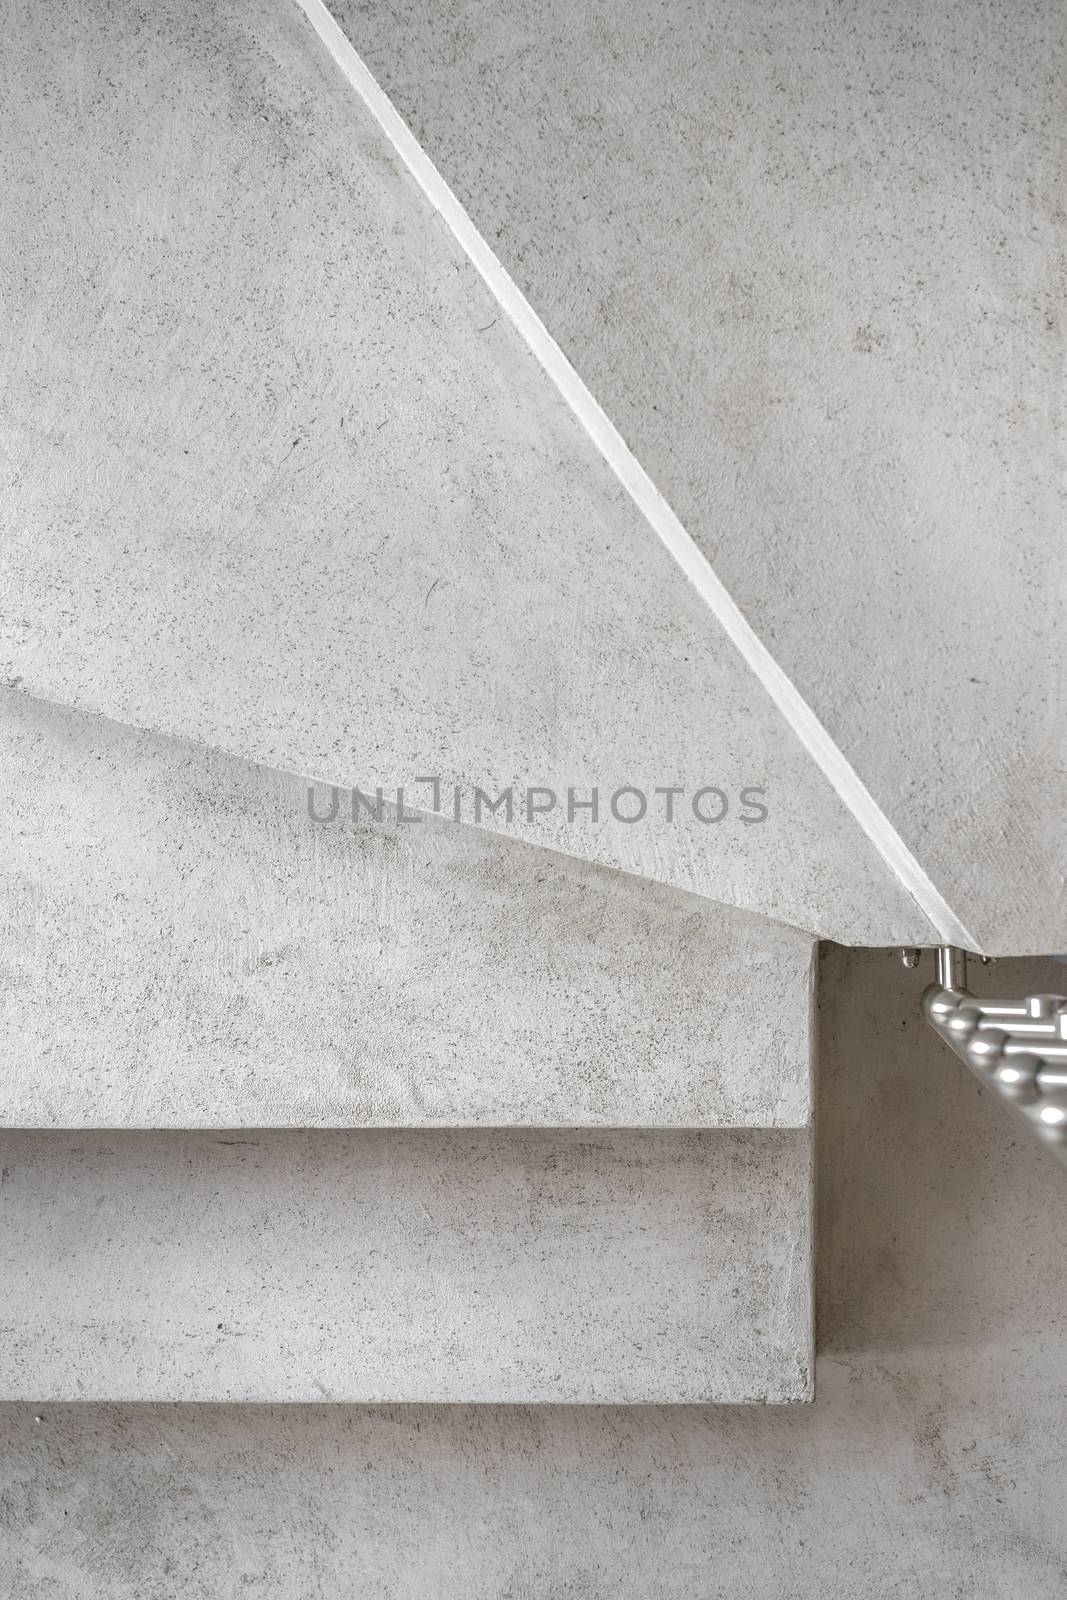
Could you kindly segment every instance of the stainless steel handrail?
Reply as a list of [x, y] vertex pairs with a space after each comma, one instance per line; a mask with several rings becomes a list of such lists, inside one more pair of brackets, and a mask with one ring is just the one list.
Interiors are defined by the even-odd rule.
[[[979, 999], [967, 989], [967, 952], [945, 945], [936, 951], [936, 980], [922, 993], [921, 1011], [937, 1033], [1028, 1127], [1062, 1164], [1067, 1167], [1067, 997], [1056, 994], [1036, 994], [1017, 999]], [[917, 967], [920, 954], [912, 949], [900, 952], [906, 966]]]

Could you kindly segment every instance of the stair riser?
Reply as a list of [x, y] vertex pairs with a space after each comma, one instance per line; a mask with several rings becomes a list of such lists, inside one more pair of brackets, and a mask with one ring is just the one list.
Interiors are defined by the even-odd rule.
[[0, 1399], [40, 1400], [566, 1402], [793, 1401], [811, 1398], [810, 1249], [810, 1141], [807, 1133], [379, 1133], [6, 1133], [0, 1136], [0, 1270], [5, 1302], [0, 1352]]

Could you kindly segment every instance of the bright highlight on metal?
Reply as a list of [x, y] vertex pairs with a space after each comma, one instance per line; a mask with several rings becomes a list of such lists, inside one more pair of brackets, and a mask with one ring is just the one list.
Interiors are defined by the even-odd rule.
[[[936, 952], [937, 978], [922, 995], [922, 1012], [941, 1038], [1028, 1126], [1033, 1134], [1067, 1167], [1067, 996], [1041, 993], [1017, 999], [978, 999], [967, 988], [967, 958], [963, 950], [945, 945]], [[909, 951], [901, 953], [906, 966], [914, 965]]]

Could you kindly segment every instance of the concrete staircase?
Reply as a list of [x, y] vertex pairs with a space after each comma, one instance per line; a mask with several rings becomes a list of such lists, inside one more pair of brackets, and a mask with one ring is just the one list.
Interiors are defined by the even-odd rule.
[[[9, 533], [0, 556], [0, 1049], [0, 1400], [790, 1402], [811, 1397], [811, 969], [815, 935], [927, 937], [931, 926], [506, 317], [296, 4], [163, 3], [140, 15], [99, 4], [77, 15], [50, 1], [21, 15], [0, 68], [12, 159], [10, 259], [29, 330], [11, 371]], [[427, 774], [444, 794], [550, 789], [559, 803], [431, 816]], [[351, 806], [350, 787], [397, 804]], [[633, 795], [659, 812], [633, 820]]]
[[671, 889], [437, 819], [314, 822], [302, 781], [8, 692], [0, 703], [4, 875], [0, 1276], [6, 1284], [0, 1398], [15, 1399], [613, 1402], [802, 1400], [811, 1396], [810, 938]]
[[[12, 1467], [0, 1476], [0, 1591], [43, 1600], [261, 1593], [268, 1568], [294, 1573], [286, 1592], [520, 1596], [831, 1593], [835, 1582], [974, 1594], [1008, 1551], [1003, 1594], [1063, 1589], [1056, 1543], [1010, 1490], [1055, 1459], [1060, 1357], [1025, 1343], [1057, 1322], [1054, 1202], [1007, 1157], [931, 1054], [899, 965], [836, 959], [839, 1007], [827, 1011], [829, 1144], [846, 1151], [827, 1197], [828, 1404], [798, 1417], [555, 1408], [804, 1403], [812, 1398], [812, 981], [815, 946], [946, 945], [1001, 956], [1064, 948], [1061, 569], [1062, 333], [1051, 270], [1062, 182], [1054, 147], [1061, 86], [1046, 3], [996, 24], [991, 7], [589, 5], [562, 0], [254, 0], [41, 0], [8, 11], [0, 60], [0, 283], [0, 1298], [0, 1394]], [[222, 1403], [207, 1426], [153, 1405], [122, 1421], [87, 1402]], [[1030, 1287], [996, 1272], [1029, 1233], [1040, 1253]], [[204, 1565], [193, 1527], [225, 1527], [222, 1562]], [[77, 1402], [50, 1437], [43, 1402]], [[94, 1508], [85, 1462], [110, 1486]]]

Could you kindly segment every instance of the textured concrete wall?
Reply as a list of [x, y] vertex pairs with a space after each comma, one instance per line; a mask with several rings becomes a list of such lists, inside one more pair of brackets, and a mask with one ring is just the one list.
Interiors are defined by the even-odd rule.
[[1058, 0], [861, 0], [831, 7], [821, 0], [658, 0], [654, 6], [598, 0], [330, 0], [354, 43], [755, 626], [973, 935], [996, 954], [1064, 947], [1064, 723], [1061, 623], [1065, 595], [1063, 131], [1067, 123], [1067, 12]]
[[[741, 1600], [1060, 1600], [1067, 1583], [1067, 1547], [1060, 1478], [1067, 1424], [1067, 1326], [1061, 1257], [1067, 1222], [1067, 1183], [1051, 1159], [1028, 1143], [978, 1085], [914, 1020], [919, 982], [885, 954], [833, 952], [825, 964], [822, 1026], [819, 1393], [814, 1407], [769, 1411], [731, 1409], [42, 1407], [0, 1409], [0, 1589], [14, 1600], [215, 1600], [355, 1595], [404, 1600], [690, 1600], [694, 1596]], [[996, 988], [1054, 988], [1064, 973], [1050, 964], [1011, 962], [996, 969]]]

